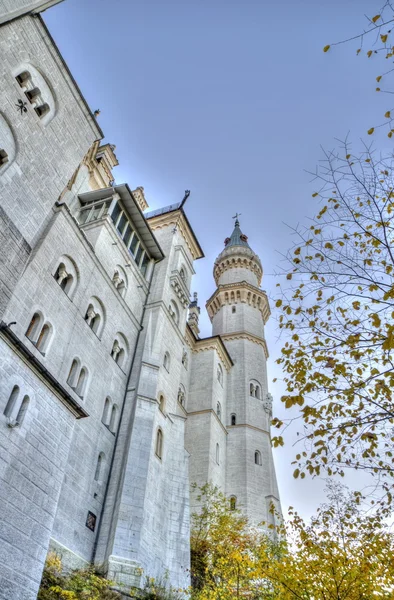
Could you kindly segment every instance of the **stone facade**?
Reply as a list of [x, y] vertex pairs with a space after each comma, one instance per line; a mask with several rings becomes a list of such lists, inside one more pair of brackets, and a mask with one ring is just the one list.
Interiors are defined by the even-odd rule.
[[271, 399], [267, 385], [264, 325], [270, 314], [266, 295], [261, 289], [262, 263], [247, 244], [238, 223], [213, 268], [217, 289], [206, 305], [213, 324], [213, 337], [199, 337], [197, 295], [189, 302], [194, 263], [204, 255], [184, 211], [185, 200], [150, 214], [142, 186], [132, 191], [127, 184], [115, 185], [112, 170], [118, 164], [113, 144], [99, 145], [103, 135], [37, 12], [56, 2], [21, 1], [14, 3], [0, 2], [0, 67], [3, 85], [0, 91], [0, 198], [1, 204], [0, 323], [0, 598], [7, 600], [35, 600], [46, 555], [50, 548], [61, 554], [65, 567], [72, 568], [92, 563], [102, 566], [121, 591], [141, 584], [141, 575], [158, 576], [168, 572], [172, 585], [183, 588], [189, 584], [190, 511], [199, 508], [189, 490], [191, 482], [202, 485], [209, 480], [220, 487], [256, 524], [272, 518], [268, 511], [271, 501], [280, 508], [270, 444]]

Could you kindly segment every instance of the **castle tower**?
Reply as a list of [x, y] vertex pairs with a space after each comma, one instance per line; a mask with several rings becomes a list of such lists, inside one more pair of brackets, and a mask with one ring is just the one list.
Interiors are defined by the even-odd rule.
[[213, 335], [221, 338], [234, 364], [228, 373], [225, 408], [226, 446], [225, 477], [225, 492], [231, 503], [244, 511], [254, 525], [264, 521], [272, 524], [274, 518], [269, 509], [272, 502], [280, 512], [280, 505], [270, 440], [270, 423], [272, 415], [272, 398], [268, 391], [266, 363], [268, 352], [264, 334], [264, 326], [271, 314], [266, 294], [260, 287], [263, 272], [260, 260], [248, 244], [248, 238], [241, 231], [237, 217], [231, 238], [225, 239], [225, 248], [216, 259], [213, 272], [217, 288], [207, 303], [207, 308], [213, 327]]

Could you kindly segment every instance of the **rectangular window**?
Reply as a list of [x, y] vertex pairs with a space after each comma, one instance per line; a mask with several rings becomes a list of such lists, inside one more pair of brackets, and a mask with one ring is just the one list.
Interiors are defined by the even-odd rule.
[[114, 207], [111, 216], [112, 220], [115, 225], [116, 222], [121, 212], [121, 208], [118, 202], [117, 202]]
[[135, 256], [135, 252], [139, 241], [136, 235], [134, 234], [130, 244], [129, 250], [132, 255]]
[[123, 238], [124, 241], [126, 246], [129, 244], [132, 233], [133, 233], [131, 228], [129, 224], [128, 224], [124, 233]]
[[101, 205], [95, 205], [90, 216], [89, 221], [97, 220], [101, 211], [102, 207]]
[[149, 262], [149, 258], [147, 254], [145, 253], [143, 258], [142, 263], [140, 268], [143, 275], [145, 276]]
[[137, 264], [139, 264], [140, 261], [142, 256], [143, 250], [142, 246], [140, 245], [137, 251], [135, 258]]
[[88, 219], [89, 213], [91, 212], [91, 208], [87, 208], [89, 209], [82, 210], [79, 215], [78, 220], [79, 224], [84, 224]]
[[97, 518], [95, 514], [90, 511], [89, 511], [87, 516], [86, 523], [86, 527], [87, 527], [92, 531], [96, 530], [95, 529], [96, 523]]
[[118, 223], [117, 228], [120, 234], [122, 234], [127, 222], [127, 219], [124, 213], [122, 213], [122, 215]]

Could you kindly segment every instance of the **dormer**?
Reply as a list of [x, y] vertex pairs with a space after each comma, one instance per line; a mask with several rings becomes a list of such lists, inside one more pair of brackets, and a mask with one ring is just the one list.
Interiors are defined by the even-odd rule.
[[[98, 253], [103, 252], [103, 260], [107, 260], [109, 255], [115, 254], [113, 259], [127, 267], [135, 266], [145, 279], [149, 279], [150, 265], [155, 261], [161, 260], [164, 255], [136, 201], [132, 192], [125, 183], [114, 187], [96, 190], [78, 195], [80, 207], [77, 219], [81, 228]], [[100, 243], [96, 242], [100, 237]]]

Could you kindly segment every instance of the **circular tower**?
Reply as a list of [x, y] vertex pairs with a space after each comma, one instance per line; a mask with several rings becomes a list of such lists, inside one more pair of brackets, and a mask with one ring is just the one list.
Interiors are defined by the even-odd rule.
[[264, 333], [264, 326], [271, 314], [266, 294], [260, 288], [263, 272], [261, 261], [248, 244], [248, 237], [242, 233], [237, 217], [231, 238], [226, 238], [224, 248], [215, 261], [213, 272], [217, 288], [206, 304], [213, 328], [213, 335], [220, 335], [234, 363], [228, 378], [225, 424], [227, 429], [226, 456], [226, 494], [230, 499], [231, 505], [241, 509], [254, 525], [264, 522], [273, 524], [274, 518], [270, 511], [271, 502], [280, 513], [280, 506], [270, 439], [270, 424], [272, 413], [272, 398], [268, 391], [266, 362], [268, 354]]

